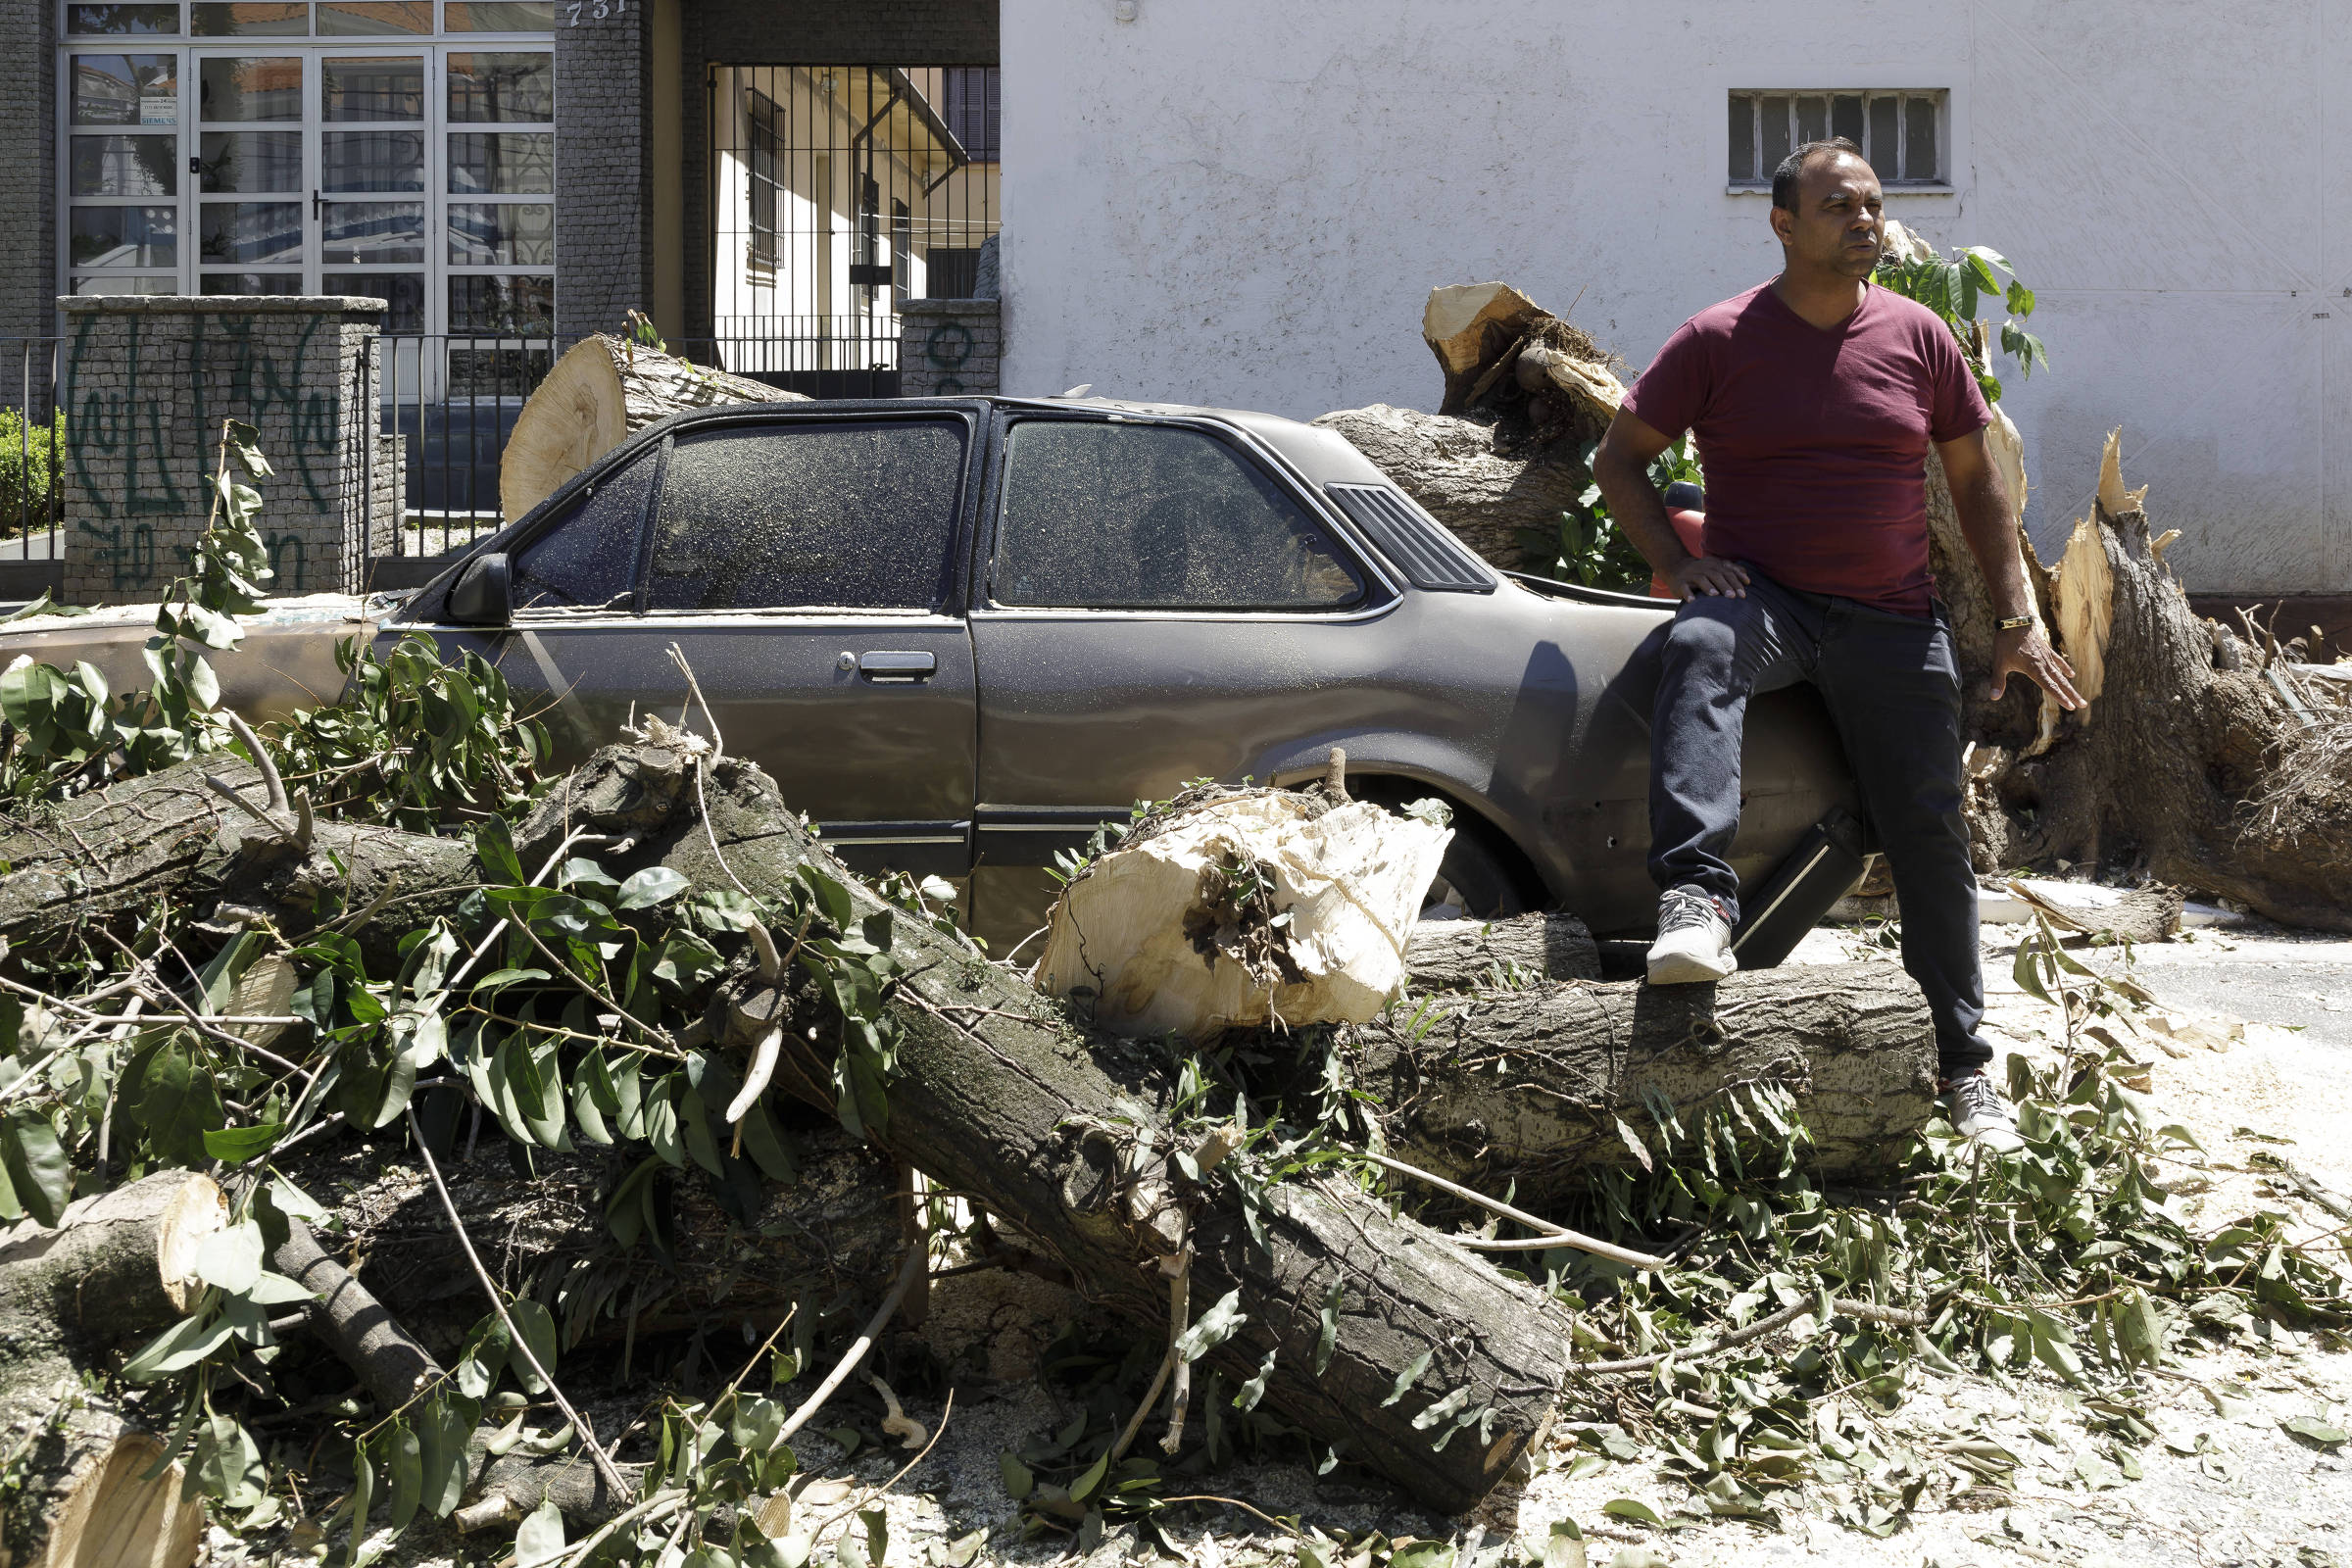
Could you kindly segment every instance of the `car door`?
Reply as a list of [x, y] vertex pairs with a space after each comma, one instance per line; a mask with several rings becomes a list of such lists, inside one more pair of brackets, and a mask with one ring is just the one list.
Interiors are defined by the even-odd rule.
[[975, 806], [974, 927], [994, 942], [1033, 929], [1048, 888], [1040, 868], [1141, 800], [1166, 798], [1192, 778], [1240, 779], [1271, 753], [1322, 733], [1347, 734], [1387, 705], [1362, 623], [1394, 608], [1396, 592], [1285, 478], [1233, 431], [1207, 420], [1041, 411], [1006, 415], [987, 557], [985, 603], [976, 591], [970, 623], [980, 687], [979, 789]]
[[771, 416], [691, 423], [603, 482], [578, 511], [514, 552], [514, 619], [500, 663], [516, 685], [541, 689], [572, 747], [609, 741], [633, 710], [708, 729], [669, 652], [673, 643], [689, 663], [729, 753], [760, 763], [855, 867], [961, 876], [967, 868], [976, 756], [974, 661], [961, 610], [958, 539], [977, 414], [934, 411], [903, 416]]

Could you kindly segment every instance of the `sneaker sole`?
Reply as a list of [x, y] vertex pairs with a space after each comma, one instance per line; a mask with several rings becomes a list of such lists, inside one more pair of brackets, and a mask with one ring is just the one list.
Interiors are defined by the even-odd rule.
[[1720, 981], [1738, 969], [1737, 958], [1727, 953], [1718, 965], [1692, 955], [1673, 954], [1648, 959], [1646, 974], [1647, 983], [1654, 985], [1692, 984]]

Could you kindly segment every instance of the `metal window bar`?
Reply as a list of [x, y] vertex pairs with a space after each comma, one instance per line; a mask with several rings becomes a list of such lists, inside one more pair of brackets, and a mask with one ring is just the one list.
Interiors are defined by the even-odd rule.
[[1729, 98], [1729, 178], [1732, 185], [1769, 185], [1777, 166], [1795, 145], [1841, 135], [1857, 143], [1885, 185], [1933, 185], [1946, 182], [1943, 118], [1948, 95], [1941, 91], [1860, 92], [1734, 91]]
[[[56, 562], [60, 557], [65, 451], [64, 426], [58, 400], [61, 339], [42, 337], [0, 337], [0, 564]], [[32, 597], [0, 587], [0, 598]]]
[[898, 395], [899, 302], [909, 297], [970, 297], [976, 279], [979, 246], [997, 231], [999, 91], [996, 68], [856, 66], [718, 66], [711, 69], [712, 349], [724, 368], [816, 397], [887, 397]]

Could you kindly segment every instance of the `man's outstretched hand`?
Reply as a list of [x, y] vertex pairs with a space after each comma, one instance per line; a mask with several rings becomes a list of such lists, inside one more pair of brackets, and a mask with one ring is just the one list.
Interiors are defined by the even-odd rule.
[[1668, 574], [1667, 581], [1680, 601], [1708, 596], [1744, 598], [1749, 577], [1745, 569], [1734, 562], [1707, 556], [1688, 557]]
[[2085, 700], [2074, 689], [2072, 665], [2050, 646], [2038, 629], [2031, 626], [1996, 632], [1993, 662], [1987, 695], [1995, 702], [2003, 698], [2010, 674], [2024, 675], [2054, 697], [2064, 710], [2075, 711], [2086, 707]]

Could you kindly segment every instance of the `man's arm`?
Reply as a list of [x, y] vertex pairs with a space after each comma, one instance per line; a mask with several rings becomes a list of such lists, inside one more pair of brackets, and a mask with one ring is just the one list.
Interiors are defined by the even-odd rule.
[[1648, 479], [1648, 466], [1670, 445], [1670, 438], [1625, 409], [1618, 410], [1592, 458], [1592, 475], [1608, 504], [1612, 519], [1681, 600], [1704, 595], [1743, 597], [1748, 574], [1737, 564], [1715, 558], [1692, 556], [1683, 545], [1666, 514], [1662, 497]]
[[[2009, 496], [1989, 453], [1983, 427], [1936, 446], [1964, 535], [1986, 582], [1995, 618], [2031, 616], [2033, 608], [2024, 573]], [[2070, 711], [2085, 706], [2072, 684], [2073, 669], [2033, 624], [1996, 632], [1988, 696], [2000, 700], [2010, 674], [2022, 674], [2038, 684]]]

